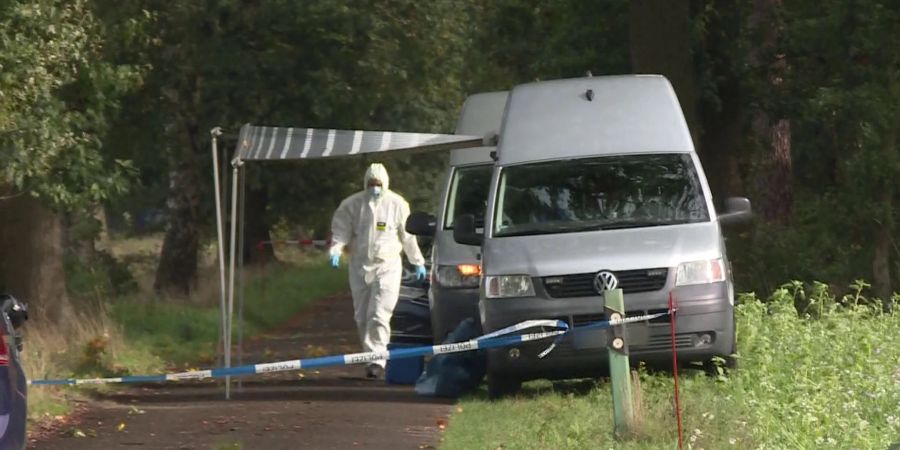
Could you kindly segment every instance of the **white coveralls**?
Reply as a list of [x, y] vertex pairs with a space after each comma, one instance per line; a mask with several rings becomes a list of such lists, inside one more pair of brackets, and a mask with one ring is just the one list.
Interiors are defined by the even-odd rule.
[[[389, 190], [389, 178], [384, 166], [376, 163], [371, 165], [365, 175], [364, 190], [344, 199], [334, 214], [332, 222], [332, 238], [331, 255], [340, 255], [345, 246], [350, 246], [349, 282], [353, 301], [355, 322], [364, 352], [385, 351], [390, 338], [390, 320], [398, 299], [402, 275], [401, 249], [413, 265], [424, 265], [425, 261], [418, 247], [415, 236], [406, 233], [404, 225], [409, 213], [409, 204], [398, 194]], [[372, 178], [382, 181], [383, 193], [376, 199], [365, 187]], [[374, 362], [384, 368], [385, 360]]]

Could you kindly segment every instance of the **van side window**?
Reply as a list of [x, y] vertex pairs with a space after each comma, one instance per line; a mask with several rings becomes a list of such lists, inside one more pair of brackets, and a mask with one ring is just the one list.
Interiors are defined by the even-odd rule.
[[455, 170], [449, 193], [444, 223], [444, 229], [452, 229], [455, 218], [465, 214], [474, 214], [476, 227], [483, 227], [487, 200], [493, 165], [488, 164], [474, 166], [462, 167]]

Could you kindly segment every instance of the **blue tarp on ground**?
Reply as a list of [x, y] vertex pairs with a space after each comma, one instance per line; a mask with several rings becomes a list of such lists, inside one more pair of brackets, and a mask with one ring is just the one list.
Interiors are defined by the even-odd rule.
[[[455, 398], [476, 391], [486, 373], [486, 356], [484, 350], [468, 352], [435, 355], [429, 362], [425, 370], [416, 383], [416, 392], [420, 395], [432, 397], [444, 397]], [[448, 335], [443, 344], [463, 342], [478, 338], [481, 334], [473, 318], [467, 318], [455, 330]]]

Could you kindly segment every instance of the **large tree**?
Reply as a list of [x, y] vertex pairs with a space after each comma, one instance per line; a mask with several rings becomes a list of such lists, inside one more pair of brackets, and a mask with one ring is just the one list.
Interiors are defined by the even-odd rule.
[[804, 138], [795, 140], [794, 156], [804, 170], [795, 172], [808, 194], [801, 204], [810, 223], [819, 225], [813, 264], [821, 265], [823, 261], [841, 266], [840, 276], [872, 278], [876, 292], [883, 300], [888, 300], [900, 281], [900, 247], [894, 237], [898, 231], [897, 182], [900, 177], [900, 152], [898, 148], [897, 131], [900, 121], [900, 3], [869, 0], [852, 1], [810, 1], [785, 2], [787, 56], [791, 68], [786, 87], [796, 100], [788, 104]]
[[[220, 124], [233, 134], [243, 122], [290, 126], [449, 131], [463, 93], [464, 62], [461, 47], [467, 46], [468, 3], [397, 1], [334, 2], [328, 1], [273, 1], [260, 3], [240, 0], [172, 1], [138, 0], [108, 8], [107, 22], [127, 23], [126, 17], [150, 17], [154, 25], [145, 29], [148, 38], [140, 45], [115, 49], [117, 62], [140, 60], [151, 69], [141, 90], [130, 98], [131, 110], [123, 117], [115, 141], [129, 142], [134, 156], [150, 153], [157, 156], [153, 163], [165, 168], [168, 180], [168, 224], [155, 283], [156, 290], [189, 293], [197, 281], [197, 251], [211, 224], [209, 129]], [[284, 207], [279, 214], [332, 209], [348, 191], [359, 188], [363, 160], [350, 160], [333, 164], [317, 162], [311, 171], [301, 165], [288, 169], [252, 168], [246, 181], [256, 211], [248, 210], [247, 243], [266, 238], [273, 210], [263, 201]], [[430, 181], [441, 160], [425, 157], [412, 164], [423, 174], [423, 185]], [[414, 198], [418, 190], [408, 185]]]
[[0, 286], [21, 297], [52, 320], [68, 306], [62, 262], [62, 226], [59, 215], [60, 211], [86, 209], [123, 190], [129, 165], [103, 158], [99, 139], [106, 125], [104, 116], [117, 107], [116, 97], [136, 80], [136, 72], [128, 68], [108, 65], [101, 61], [102, 36], [86, 1], [77, 0], [11, 1], [0, 3], [0, 156], [0, 243]]

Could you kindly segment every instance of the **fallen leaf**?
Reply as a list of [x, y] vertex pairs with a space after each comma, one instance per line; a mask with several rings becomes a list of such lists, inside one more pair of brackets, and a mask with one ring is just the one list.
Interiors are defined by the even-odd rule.
[[123, 422], [117, 426], [117, 431], [121, 432], [125, 430], [126, 426], [127, 425]]

